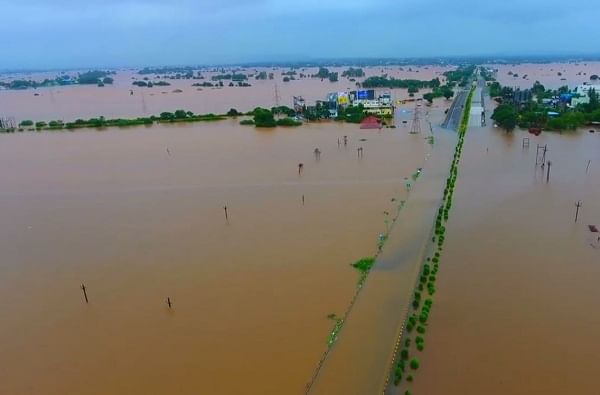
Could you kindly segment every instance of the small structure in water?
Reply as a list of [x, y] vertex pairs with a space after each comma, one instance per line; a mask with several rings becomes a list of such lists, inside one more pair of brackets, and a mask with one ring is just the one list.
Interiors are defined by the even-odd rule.
[[382, 124], [378, 118], [374, 116], [368, 116], [362, 121], [360, 125], [360, 129], [380, 129], [382, 128]]

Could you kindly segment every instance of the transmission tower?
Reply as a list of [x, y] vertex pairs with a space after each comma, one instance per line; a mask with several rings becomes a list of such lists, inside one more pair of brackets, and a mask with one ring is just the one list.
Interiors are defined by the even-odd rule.
[[280, 106], [280, 97], [277, 82], [275, 85], [274, 94], [275, 102], [275, 106], [278, 107]]
[[410, 134], [419, 134], [421, 133], [420, 120], [420, 116], [419, 107], [415, 107], [413, 120], [411, 129]]

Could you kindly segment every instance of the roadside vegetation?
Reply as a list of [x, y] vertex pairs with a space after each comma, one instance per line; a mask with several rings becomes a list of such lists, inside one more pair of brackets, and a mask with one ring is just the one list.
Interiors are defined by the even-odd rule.
[[[396, 346], [396, 357], [389, 375], [395, 386], [401, 385], [404, 379], [410, 385], [415, 379], [414, 375], [421, 365], [417, 355], [425, 350], [425, 338], [436, 291], [436, 283], [445, 239], [446, 229], [445, 225], [448, 220], [452, 205], [454, 190], [458, 175], [458, 169], [469, 120], [471, 103], [474, 90], [472, 88], [465, 104], [465, 108], [458, 133], [458, 140], [443, 194], [442, 203], [439, 207], [435, 222], [434, 233], [432, 238], [433, 246], [433, 254], [425, 259], [422, 265], [413, 294], [411, 309], [405, 322], [404, 331]], [[411, 393], [407, 389], [405, 393]]]
[[476, 67], [475, 65], [467, 65], [459, 67], [455, 70], [445, 72], [444, 75], [447, 79], [449, 84], [456, 84], [461, 87], [466, 87], [471, 77], [475, 71]]

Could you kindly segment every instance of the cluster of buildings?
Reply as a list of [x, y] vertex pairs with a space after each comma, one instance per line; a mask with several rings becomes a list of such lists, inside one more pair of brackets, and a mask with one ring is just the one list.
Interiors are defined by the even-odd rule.
[[354, 106], [362, 105], [367, 114], [383, 117], [392, 117], [394, 113], [394, 108], [391, 95], [389, 91], [377, 96], [375, 90], [370, 89], [368, 90], [360, 90], [345, 92], [334, 92], [327, 94], [325, 100], [319, 100], [313, 105], [306, 105], [305, 100], [301, 97], [294, 97], [293, 107], [297, 114], [302, 114], [306, 111], [315, 111], [319, 108], [326, 108], [330, 118], [334, 118], [338, 116], [339, 110]]
[[550, 98], [544, 98], [542, 101], [543, 104], [549, 106], [562, 106], [574, 108], [581, 104], [588, 104], [590, 101], [589, 92], [592, 90], [600, 94], [600, 85], [581, 84], [575, 88], [572, 92], [563, 93], [558, 96]]
[[[600, 94], [600, 85], [592, 85], [584, 83], [578, 86], [571, 92], [567, 92], [551, 97], [541, 99], [542, 104], [549, 107], [569, 107], [574, 108], [581, 104], [587, 104], [590, 102], [589, 93], [592, 90]], [[519, 107], [526, 105], [534, 99], [532, 90], [528, 89], [523, 90], [516, 88], [508, 95], [503, 97], [505, 103], [509, 103]]]
[[595, 85], [583, 84], [576, 87], [575, 91], [578, 96], [571, 98], [571, 107], [575, 107], [580, 104], [588, 104], [590, 101], [589, 94], [590, 90], [594, 90], [596, 93], [600, 94], [600, 85]]

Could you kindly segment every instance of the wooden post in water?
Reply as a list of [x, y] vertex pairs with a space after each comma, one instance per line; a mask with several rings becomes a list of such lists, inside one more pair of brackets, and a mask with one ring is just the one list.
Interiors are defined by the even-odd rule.
[[304, 207], [305, 203], [305, 196], [303, 193], [302, 198], [302, 204]]
[[576, 208], [575, 223], [576, 223], [578, 219], [578, 215], [580, 207], [582, 206], [581, 201], [578, 201], [576, 204]]
[[226, 205], [224, 206], [224, 210], [226, 221], [228, 221], [228, 209]]
[[588, 160], [588, 163], [586, 169], [586, 174], [588, 174], [589, 167], [591, 163], [591, 160]]
[[546, 182], [548, 183], [549, 181], [550, 169], [552, 162], [550, 161], [547, 162], [548, 166], [547, 169], [547, 173]]
[[299, 163], [298, 166], [298, 174], [301, 175], [303, 168], [304, 164], [303, 166], [303, 163]]
[[170, 310], [172, 307], [172, 303], [169, 296], [168, 298], [167, 296], [167, 298], [166, 302]]
[[85, 285], [86, 284], [81, 284], [81, 289], [83, 292], [86, 304], [89, 303], [89, 302], [86, 290], [87, 289]]

